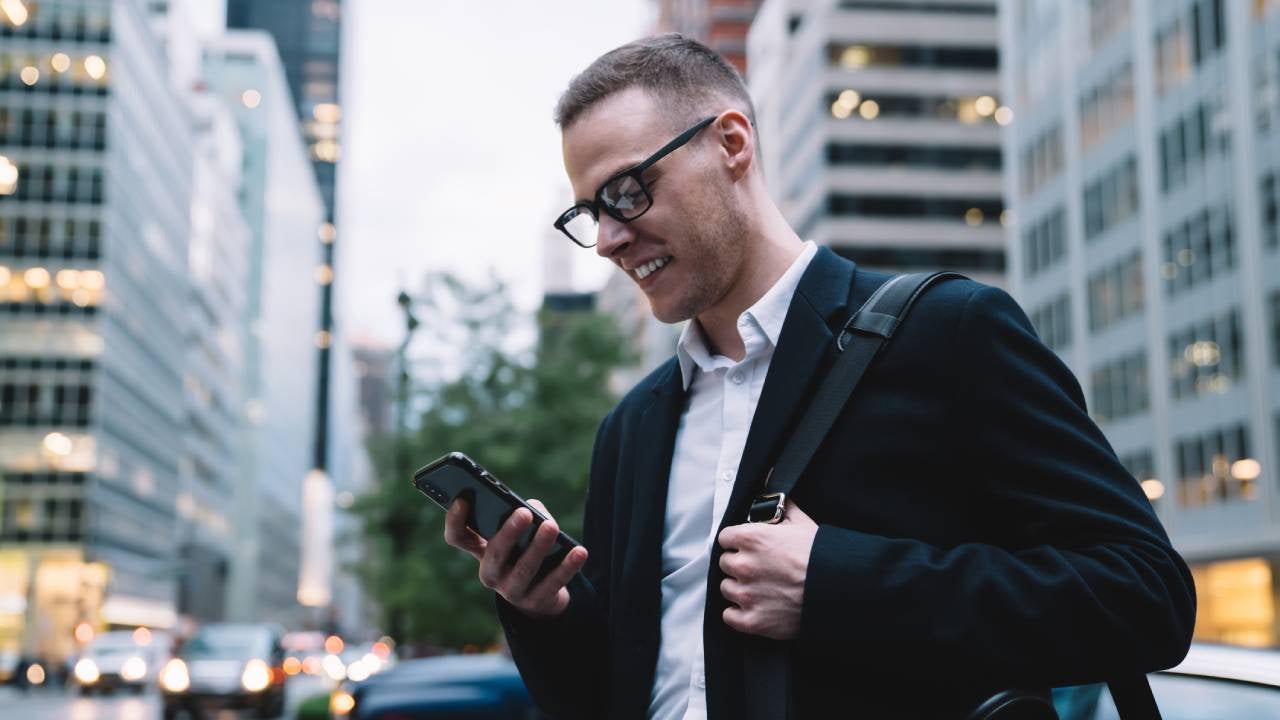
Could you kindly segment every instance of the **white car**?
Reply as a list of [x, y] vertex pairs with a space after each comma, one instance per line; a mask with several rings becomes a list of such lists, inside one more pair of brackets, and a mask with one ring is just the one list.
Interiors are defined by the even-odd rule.
[[162, 667], [169, 657], [170, 640], [168, 634], [141, 629], [103, 632], [86, 645], [74, 666], [73, 677], [82, 694], [87, 695], [97, 691], [109, 692], [117, 688], [129, 688], [139, 695], [155, 682]]

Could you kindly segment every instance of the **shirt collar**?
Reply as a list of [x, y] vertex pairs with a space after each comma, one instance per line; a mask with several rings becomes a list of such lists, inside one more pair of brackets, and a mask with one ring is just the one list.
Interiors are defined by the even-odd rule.
[[[765, 294], [739, 316], [739, 325], [745, 320], [753, 325], [768, 341], [760, 349], [767, 347], [776, 347], [786, 315], [803, 274], [818, 249], [814, 241], [806, 241], [801, 252], [785, 272]], [[677, 343], [676, 351], [685, 391], [692, 385], [695, 368], [704, 372], [736, 364], [727, 357], [711, 354], [700, 326], [695, 318], [686, 324]], [[748, 343], [748, 357], [756, 354]]]

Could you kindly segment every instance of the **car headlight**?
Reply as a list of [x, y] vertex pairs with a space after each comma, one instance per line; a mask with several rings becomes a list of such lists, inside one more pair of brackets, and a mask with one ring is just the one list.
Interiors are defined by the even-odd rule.
[[84, 685], [91, 685], [97, 682], [100, 677], [100, 671], [95, 661], [89, 658], [82, 658], [76, 664], [74, 670], [75, 676], [80, 683]]
[[127, 681], [134, 682], [144, 678], [147, 670], [145, 661], [141, 658], [137, 656], [132, 656], [123, 663], [121, 670], [121, 677]]
[[178, 658], [174, 658], [167, 663], [161, 672], [160, 683], [163, 689], [169, 692], [176, 693], [185, 692], [190, 686], [190, 679], [187, 667], [184, 661]]
[[270, 685], [271, 679], [270, 669], [262, 659], [253, 659], [248, 662], [242, 674], [241, 681], [243, 688], [250, 692], [259, 692], [265, 689]]
[[338, 682], [346, 679], [346, 667], [337, 655], [330, 654], [326, 656], [322, 662], [322, 666], [324, 670], [333, 681]]
[[349, 692], [340, 689], [331, 695], [330, 704], [330, 711], [333, 716], [338, 717], [344, 716], [351, 712], [355, 706], [355, 699]]

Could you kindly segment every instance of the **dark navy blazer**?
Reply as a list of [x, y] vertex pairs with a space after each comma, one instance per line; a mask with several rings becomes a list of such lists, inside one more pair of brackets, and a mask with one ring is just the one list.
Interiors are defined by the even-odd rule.
[[[796, 717], [961, 717], [990, 693], [1006, 687], [1071, 685], [1172, 666], [1186, 655], [1194, 626], [1195, 594], [1189, 569], [1172, 547], [1149, 502], [1086, 412], [1081, 390], [1065, 364], [1040, 342], [1019, 306], [1003, 291], [966, 280], [949, 280], [930, 289], [871, 367], [792, 494], [795, 502], [820, 525], [810, 557], [799, 636], [792, 648]], [[582, 539], [591, 556], [571, 585], [571, 606], [561, 617], [534, 622], [498, 598], [498, 609], [515, 659], [535, 700], [555, 718], [644, 718], [652, 690], [660, 633], [660, 563], [666, 495], [677, 423], [687, 398], [674, 357], [637, 385], [602, 422], [595, 443]], [[862, 270], [823, 247], [806, 270], [791, 303], [761, 396], [722, 526], [738, 524], [836, 354], [833, 332], [889, 276]], [[704, 630], [708, 709], [712, 719], [742, 718], [745, 699], [741, 635], [723, 624], [718, 545], [711, 559]]]

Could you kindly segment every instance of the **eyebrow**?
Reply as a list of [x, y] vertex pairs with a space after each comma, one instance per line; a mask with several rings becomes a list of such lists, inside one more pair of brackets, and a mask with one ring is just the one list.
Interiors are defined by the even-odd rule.
[[[643, 163], [647, 157], [636, 161], [620, 164], [611, 172], [605, 176], [605, 180], [599, 185], [596, 186], [596, 193], [605, 184], [611, 180]], [[575, 200], [575, 203], [591, 203], [595, 201], [595, 195], [588, 199], [579, 198]]]

